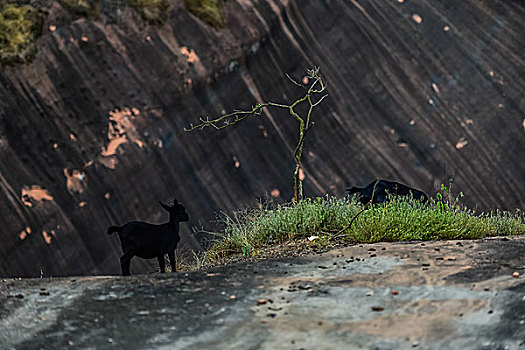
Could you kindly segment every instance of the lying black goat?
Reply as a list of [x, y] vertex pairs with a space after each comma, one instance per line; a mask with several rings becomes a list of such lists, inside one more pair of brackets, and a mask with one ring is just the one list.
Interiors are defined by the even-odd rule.
[[411, 193], [414, 199], [422, 201], [427, 201], [428, 197], [424, 192], [396, 182], [381, 179], [377, 179], [363, 188], [355, 187], [346, 190], [346, 196], [357, 194], [361, 203], [366, 204], [372, 201], [372, 203], [385, 203], [388, 199], [388, 195], [399, 196], [409, 196]]
[[164, 257], [167, 253], [173, 273], [176, 270], [174, 252], [180, 239], [179, 232], [179, 222], [185, 222], [190, 219], [183, 206], [174, 200], [172, 205], [166, 205], [159, 201], [160, 205], [169, 213], [169, 222], [159, 225], [136, 221], [129, 222], [121, 226], [110, 226], [107, 232], [109, 235], [116, 231], [119, 236], [124, 255], [120, 258], [122, 275], [130, 275], [130, 265], [131, 259], [135, 256], [145, 259], [157, 258], [158, 260], [161, 272], [165, 273], [165, 266]]

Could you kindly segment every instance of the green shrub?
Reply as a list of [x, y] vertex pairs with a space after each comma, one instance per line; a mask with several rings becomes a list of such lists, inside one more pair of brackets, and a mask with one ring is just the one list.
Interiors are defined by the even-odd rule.
[[128, 4], [138, 12], [139, 12], [143, 19], [150, 24], [155, 24], [159, 25], [164, 23], [166, 21], [168, 14], [168, 10], [169, 4], [167, 0], [127, 0]]
[[222, 5], [222, 0], [184, 0], [184, 3], [188, 11], [192, 13], [204, 22], [213, 27], [217, 29], [224, 27], [224, 13]]
[[0, 62], [5, 64], [26, 63], [31, 61], [37, 52], [37, 49], [35, 44], [36, 40], [42, 33], [43, 17], [39, 11], [29, 5], [9, 4], [0, 4]]
[[[385, 204], [378, 204], [364, 210], [364, 206], [358, 202], [326, 197], [327, 198], [306, 199], [294, 205], [290, 204], [236, 211], [231, 215], [223, 214], [220, 219], [225, 225], [224, 231], [210, 249], [210, 256], [220, 257], [236, 254], [245, 255], [256, 248], [304, 238], [314, 235], [329, 239], [336, 237], [353, 242], [370, 243], [382, 241], [433, 240], [460, 239], [475, 239], [488, 236], [525, 234], [525, 216], [518, 210], [515, 214], [500, 211], [479, 214], [453, 203], [448, 203], [447, 211], [443, 210], [443, 201], [431, 201], [427, 204], [405, 197], [395, 197]], [[351, 226], [352, 218], [356, 218]]]

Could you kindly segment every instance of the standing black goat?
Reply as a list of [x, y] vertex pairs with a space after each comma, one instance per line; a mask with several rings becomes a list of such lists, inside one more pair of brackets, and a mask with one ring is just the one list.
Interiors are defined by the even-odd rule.
[[409, 196], [411, 193], [414, 199], [422, 201], [427, 201], [428, 197], [424, 192], [396, 182], [380, 179], [376, 179], [365, 187], [364, 188], [354, 187], [346, 190], [346, 197], [354, 194], [358, 194], [360, 202], [367, 205], [371, 200], [373, 204], [378, 203], [385, 203], [388, 199], [388, 195], [399, 196]]
[[172, 268], [172, 272], [176, 271], [174, 253], [180, 239], [179, 232], [179, 222], [185, 222], [190, 219], [183, 206], [174, 200], [172, 205], [166, 205], [159, 201], [160, 205], [170, 214], [169, 222], [160, 225], [136, 221], [129, 222], [121, 226], [110, 226], [107, 233], [111, 235], [114, 231], [118, 233], [124, 254], [120, 259], [122, 271], [122, 275], [130, 275], [130, 265], [131, 259], [135, 256], [145, 259], [157, 258], [158, 260], [161, 273], [165, 273], [165, 268], [164, 255], [168, 254], [170, 263]]

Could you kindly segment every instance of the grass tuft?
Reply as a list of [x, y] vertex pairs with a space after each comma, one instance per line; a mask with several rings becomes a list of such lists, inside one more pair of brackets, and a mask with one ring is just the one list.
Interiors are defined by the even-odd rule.
[[224, 19], [224, 12], [222, 4], [222, 0], [184, 0], [184, 3], [188, 11], [192, 13], [204, 22], [213, 27], [217, 29], [223, 28], [225, 24]]
[[0, 62], [5, 64], [28, 63], [33, 59], [37, 51], [35, 43], [37, 38], [42, 34], [43, 17], [40, 12], [31, 6], [27, 5], [9, 4], [0, 4]]
[[[436, 200], [426, 204], [410, 198], [402, 197], [392, 198], [388, 203], [375, 205], [363, 211], [364, 206], [356, 201], [328, 197], [304, 200], [295, 205], [289, 204], [239, 210], [230, 215], [222, 214], [220, 219], [225, 225], [224, 233], [218, 234], [218, 238], [208, 251], [208, 259], [213, 260], [233, 255], [249, 256], [255, 249], [305, 238], [315, 235], [325, 240], [337, 239], [357, 243], [372, 243], [382, 241], [473, 239], [490, 236], [499, 236], [525, 234], [525, 216], [518, 210], [514, 213], [500, 211], [478, 214], [455, 203], [450, 203], [445, 211]], [[349, 222], [362, 211], [351, 226]]]

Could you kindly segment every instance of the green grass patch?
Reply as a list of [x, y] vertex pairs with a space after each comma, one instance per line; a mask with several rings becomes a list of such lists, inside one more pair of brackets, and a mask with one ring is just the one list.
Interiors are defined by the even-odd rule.
[[69, 11], [76, 14], [83, 16], [87, 16], [93, 18], [97, 18], [100, 16], [102, 8], [102, 0], [60, 0], [61, 4]]
[[[364, 210], [364, 206], [358, 202], [328, 197], [304, 200], [295, 205], [290, 204], [259, 207], [261, 208], [239, 210], [230, 215], [222, 215], [220, 219], [224, 224], [224, 232], [219, 234], [217, 239], [207, 253], [207, 259], [213, 260], [232, 255], [248, 255], [255, 250], [270, 245], [279, 244], [318, 235], [320, 242], [334, 239], [347, 241], [351, 243], [372, 243], [382, 241], [473, 239], [490, 236], [500, 236], [525, 234], [525, 218], [522, 212], [518, 210], [514, 213], [500, 211], [478, 214], [455, 203], [449, 203], [446, 210], [440, 205], [441, 201], [432, 201], [426, 204], [407, 197], [392, 198], [388, 203], [375, 205]], [[355, 219], [350, 227], [350, 221]]]
[[127, 3], [138, 12], [139, 12], [143, 19], [150, 24], [154, 24], [158, 25], [162, 24], [166, 21], [168, 14], [168, 9], [169, 5], [168, 0], [127, 0]]
[[184, 0], [184, 3], [188, 11], [192, 13], [204, 22], [213, 27], [217, 29], [223, 28], [225, 24], [224, 19], [224, 12], [222, 4], [222, 0]]
[[0, 4], [0, 62], [5, 64], [26, 63], [30, 62], [34, 57], [37, 51], [35, 43], [37, 38], [42, 34], [43, 17], [40, 12], [31, 6], [27, 5], [9, 4]]

